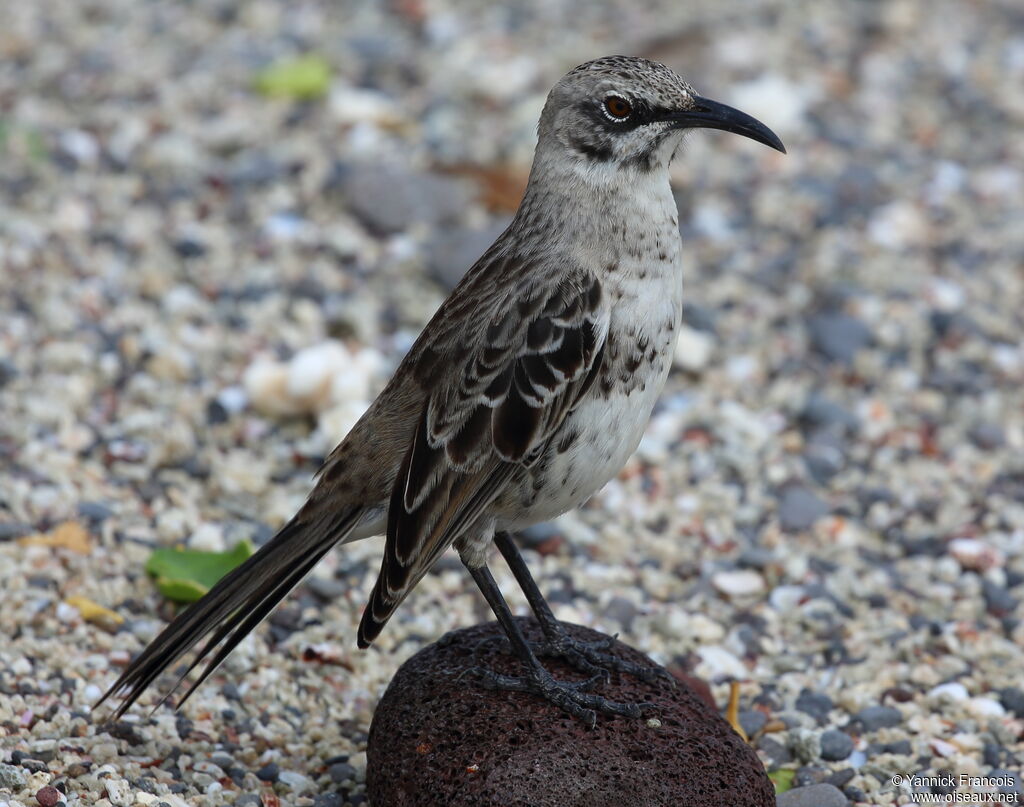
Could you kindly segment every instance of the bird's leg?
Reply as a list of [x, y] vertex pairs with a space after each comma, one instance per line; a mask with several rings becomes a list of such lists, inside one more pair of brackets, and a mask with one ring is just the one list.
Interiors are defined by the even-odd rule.
[[475, 566], [466, 565], [507, 636], [513, 652], [526, 668], [523, 676], [508, 676], [480, 668], [476, 670], [482, 677], [486, 685], [495, 689], [531, 693], [544, 699], [592, 727], [596, 724], [596, 713], [637, 718], [642, 717], [645, 708], [650, 706], [645, 703], [621, 703], [609, 700], [589, 691], [600, 679], [595, 677], [579, 682], [558, 681], [542, 665], [520, 629], [486, 565]]
[[584, 642], [572, 637], [554, 615], [539, 589], [512, 537], [506, 532], [497, 532], [494, 541], [524, 593], [541, 627], [546, 639], [545, 645], [540, 649], [540, 654], [560, 657], [577, 669], [590, 675], [599, 674], [608, 679], [610, 670], [627, 673], [646, 681], [652, 681], [667, 674], [661, 667], [646, 667], [623, 660], [605, 651], [610, 647], [612, 638], [595, 642]]

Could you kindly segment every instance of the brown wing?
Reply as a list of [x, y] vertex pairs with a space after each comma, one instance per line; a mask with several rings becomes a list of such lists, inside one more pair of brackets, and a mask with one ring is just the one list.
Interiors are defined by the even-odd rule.
[[[481, 310], [475, 314], [465, 304], [466, 295], [449, 301], [445, 318], [435, 324], [441, 338], [424, 347], [416, 371], [429, 393], [392, 492], [382, 568], [360, 625], [358, 642], [363, 648], [373, 641], [399, 604], [450, 544], [473, 523], [498, 494], [516, 467], [536, 459], [595, 375], [608, 330], [608, 313], [601, 305], [601, 286], [591, 274], [581, 271], [558, 284], [529, 288], [524, 281], [513, 294], [486, 300], [475, 294]], [[461, 330], [449, 327], [453, 319], [480, 321], [477, 330], [462, 328], [463, 339], [452, 337]]]

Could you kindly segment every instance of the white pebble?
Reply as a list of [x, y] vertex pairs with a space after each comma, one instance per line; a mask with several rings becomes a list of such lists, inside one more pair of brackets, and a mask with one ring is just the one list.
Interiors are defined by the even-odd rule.
[[861, 750], [856, 750], [846, 759], [846, 764], [850, 767], [856, 770], [863, 766], [867, 761], [867, 757], [865, 752]]
[[80, 613], [77, 608], [64, 602], [59, 602], [56, 608], [56, 615], [59, 621], [66, 624], [76, 623], [80, 617]]
[[240, 386], [232, 386], [224, 389], [218, 394], [216, 399], [221, 406], [230, 414], [235, 414], [242, 411], [248, 403], [248, 396], [244, 388]]
[[969, 695], [967, 688], [961, 683], [957, 682], [948, 682], [932, 688], [928, 693], [928, 698], [938, 701], [964, 701], [968, 699]]
[[293, 790], [301, 790], [306, 789], [312, 785], [311, 780], [303, 774], [292, 771], [281, 771], [279, 775], [279, 780]]
[[698, 675], [711, 680], [722, 678], [744, 679], [749, 676], [749, 672], [743, 663], [733, 654], [721, 646], [711, 645], [703, 647], [698, 650], [701, 660], [697, 668]]
[[958, 748], [954, 745], [938, 738], [933, 738], [928, 742], [934, 752], [943, 757], [949, 757], [958, 753]]
[[734, 87], [730, 99], [730, 103], [758, 118], [772, 120], [772, 128], [784, 135], [804, 128], [804, 119], [808, 106], [818, 95], [817, 88], [806, 81], [798, 83], [790, 80], [782, 75], [762, 71], [757, 78]]
[[897, 200], [878, 209], [869, 222], [867, 231], [870, 239], [878, 245], [888, 249], [898, 249], [902, 247], [920, 245], [928, 239], [928, 224], [923, 214], [915, 204], [906, 200]]
[[928, 290], [928, 296], [936, 308], [946, 312], [959, 310], [966, 303], [966, 292], [960, 284], [944, 278], [932, 278]]
[[685, 621], [684, 628], [690, 636], [702, 643], [711, 644], [723, 639], [725, 635], [725, 629], [721, 624], [702, 614], [694, 614]]
[[1006, 712], [1005, 708], [996, 700], [989, 697], [980, 696], [970, 699], [968, 706], [969, 710], [978, 717], [1000, 717], [1005, 716]]
[[296, 353], [288, 365], [287, 394], [295, 403], [305, 406], [308, 411], [319, 411], [328, 401], [332, 379], [351, 365], [351, 355], [342, 343], [332, 340], [305, 348]]
[[94, 136], [86, 131], [78, 129], [71, 129], [62, 132], [59, 139], [61, 148], [76, 159], [81, 165], [92, 165], [99, 157], [99, 146]]
[[10, 665], [10, 670], [16, 675], [27, 675], [33, 671], [32, 663], [24, 656], [18, 656]]
[[118, 807], [127, 807], [134, 802], [134, 797], [130, 786], [126, 781], [118, 779], [107, 779], [104, 784], [108, 798], [112, 804]]
[[796, 608], [804, 596], [804, 592], [802, 586], [790, 585], [782, 585], [774, 588], [769, 596], [769, 602], [776, 610], [784, 612], [790, 611]]
[[363, 400], [369, 397], [370, 387], [368, 373], [358, 364], [354, 362], [349, 365], [340, 369], [333, 375], [330, 388], [330, 402], [334, 404], [343, 403], [354, 400]]
[[283, 364], [263, 357], [253, 362], [246, 370], [243, 376], [243, 384], [247, 394], [255, 409], [261, 413], [273, 415], [283, 415], [296, 413], [287, 391], [288, 377], [288, 368]]
[[983, 571], [1004, 565], [1005, 560], [1003, 554], [996, 548], [976, 538], [958, 538], [951, 541], [948, 546], [949, 553], [957, 560], [963, 569], [978, 571]]
[[762, 594], [765, 587], [764, 581], [760, 574], [752, 570], [721, 571], [713, 575], [711, 581], [713, 586], [720, 592], [730, 598], [750, 597]]
[[328, 409], [320, 414], [317, 421], [318, 429], [330, 444], [334, 444], [340, 441], [349, 432], [362, 416], [369, 405], [366, 400], [353, 400], [340, 403]]
[[402, 122], [403, 116], [398, 105], [384, 94], [375, 91], [342, 85], [332, 90], [328, 99], [328, 108], [331, 115], [337, 122], [346, 125], [352, 125], [358, 123], [371, 123], [379, 126], [392, 127]]
[[714, 242], [725, 242], [733, 238], [733, 230], [726, 211], [721, 205], [713, 202], [704, 201], [696, 204], [692, 217], [691, 224], [697, 232]]
[[222, 552], [226, 549], [222, 525], [207, 522], [199, 525], [188, 539], [188, 546], [192, 549], [210, 552]]
[[714, 345], [714, 340], [709, 334], [681, 325], [674, 352], [674, 365], [690, 372], [698, 372], [706, 367], [710, 359]]

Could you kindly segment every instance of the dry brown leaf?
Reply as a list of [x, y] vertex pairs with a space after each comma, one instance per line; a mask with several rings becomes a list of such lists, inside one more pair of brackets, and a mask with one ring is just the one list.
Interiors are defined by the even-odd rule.
[[84, 619], [88, 622], [107, 627], [120, 625], [124, 622], [124, 618], [115, 612], [83, 596], [75, 595], [65, 599], [66, 603], [78, 609]]
[[38, 533], [19, 539], [18, 543], [22, 546], [34, 545], [66, 548], [81, 554], [89, 554], [92, 550], [92, 545], [87, 531], [80, 523], [73, 521], [66, 521], [56, 526], [48, 533]]
[[474, 180], [479, 190], [479, 199], [483, 205], [493, 212], [510, 213], [517, 210], [527, 183], [528, 173], [516, 168], [505, 166], [482, 166], [467, 164], [444, 166], [441, 171]]

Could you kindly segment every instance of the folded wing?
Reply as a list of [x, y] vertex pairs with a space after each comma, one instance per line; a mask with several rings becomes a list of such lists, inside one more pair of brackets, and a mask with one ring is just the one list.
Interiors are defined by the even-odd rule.
[[[381, 570], [359, 628], [359, 645], [370, 645], [400, 603], [449, 545], [487, 509], [517, 467], [536, 460], [570, 411], [590, 387], [600, 363], [608, 328], [608, 313], [601, 300], [601, 284], [589, 273], [580, 271], [551, 286], [521, 284], [516, 295], [490, 299], [484, 294], [454, 294], [433, 331], [439, 337], [421, 349], [415, 369], [421, 385], [430, 390], [397, 478], [390, 501], [386, 543]], [[481, 324], [475, 329], [465, 329], [467, 315]], [[468, 306], [475, 296], [480, 310], [470, 313]]]

